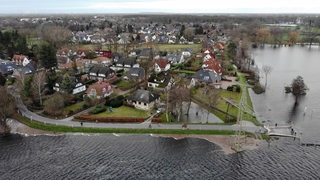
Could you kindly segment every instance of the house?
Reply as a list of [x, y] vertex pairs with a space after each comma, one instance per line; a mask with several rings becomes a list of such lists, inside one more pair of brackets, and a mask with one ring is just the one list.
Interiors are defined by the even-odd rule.
[[159, 102], [159, 95], [152, 93], [151, 92], [146, 90], [139, 89], [134, 92], [126, 99], [128, 104], [130, 104], [134, 106], [135, 108], [144, 110], [148, 110], [152, 109], [155, 105], [155, 104]]
[[114, 77], [115, 77], [116, 74], [115, 74], [114, 70], [110, 69], [112, 68], [106, 67], [100, 67], [94, 66], [90, 68], [88, 74], [88, 78], [91, 79], [95, 80], [104, 81], [108, 80]]
[[104, 66], [108, 66], [112, 64], [112, 60], [110, 58], [102, 56], [98, 57], [95, 58], [90, 60], [91, 64], [100, 64]]
[[4, 75], [11, 75], [13, 73], [14, 69], [18, 68], [17, 67], [17, 65], [11, 61], [5, 60], [1, 60], [0, 58], [0, 73], [2, 73]]
[[135, 59], [131, 59], [121, 58], [120, 59], [119, 58], [115, 64], [116, 68], [121, 68], [119, 69], [123, 68], [126, 68], [139, 67], [139, 64], [137, 64]]
[[169, 89], [173, 86], [175, 82], [172, 76], [167, 73], [161, 73], [159, 74], [153, 74], [149, 77], [148, 82], [148, 87], [163, 89]]
[[222, 76], [222, 68], [221, 63], [217, 60], [213, 58], [211, 58], [207, 60], [203, 63], [202, 68], [205, 69], [213, 71], [220, 76]]
[[112, 87], [109, 83], [105, 82], [103, 82], [99, 81], [89, 86], [85, 93], [87, 94], [85, 95], [92, 99], [100, 99], [108, 96], [112, 94], [113, 92]]
[[183, 52], [182, 50], [182, 55], [185, 57], [191, 57], [192, 53], [192, 49], [186, 48]]
[[129, 70], [123, 78], [126, 80], [132, 81], [135, 82], [140, 82], [144, 80], [145, 76], [145, 69], [141, 67], [133, 67], [135, 68], [130, 68]]
[[[69, 78], [72, 83], [73, 85], [74, 83], [73, 91], [72, 89], [72, 94], [76, 94], [86, 91], [86, 86], [75, 77], [74, 76], [70, 76]], [[64, 79], [63, 75], [62, 77], [61, 75], [56, 81], [53, 88], [55, 91], [60, 92], [62, 91], [61, 86]]]
[[216, 58], [216, 56], [214, 52], [210, 50], [205, 50], [203, 54], [203, 62], [204, 62], [212, 58]]
[[145, 60], [150, 59], [151, 56], [152, 58], [153, 52], [152, 48], [143, 48], [137, 58], [137, 59], [143, 61], [141, 60]]
[[96, 52], [97, 56], [101, 56], [109, 58], [112, 58], [113, 55], [111, 51], [98, 50], [94, 51]]
[[28, 56], [22, 55], [14, 55], [12, 59], [11, 59], [16, 65], [20, 65], [25, 66], [30, 63], [30, 60], [26, 57]]
[[156, 73], [165, 72], [169, 70], [170, 68], [170, 64], [168, 60], [164, 59], [160, 59], [155, 61], [154, 69]]
[[136, 50], [132, 50], [128, 55], [130, 57], [135, 57], [139, 56], [142, 50], [140, 49], [134, 49]]
[[191, 81], [190, 86], [194, 86], [199, 83], [205, 83], [211, 85], [212, 85], [217, 88], [221, 88], [220, 87], [221, 76], [214, 72], [215, 71], [206, 70], [200, 69], [202, 70], [197, 71], [192, 77]]
[[180, 64], [184, 62], [184, 58], [183, 55], [180, 54], [180, 55], [176, 53], [167, 53], [166, 58], [170, 63], [176, 65], [176, 64]]
[[[60, 64], [59, 62], [58, 67], [60, 69], [71, 69], [76, 65], [78, 71], [81, 72], [88, 72], [89, 70], [89, 65], [91, 65], [91, 60], [87, 59], [82, 59], [80, 60], [72, 61], [64, 64]], [[74, 64], [75, 63], [77, 64]]]

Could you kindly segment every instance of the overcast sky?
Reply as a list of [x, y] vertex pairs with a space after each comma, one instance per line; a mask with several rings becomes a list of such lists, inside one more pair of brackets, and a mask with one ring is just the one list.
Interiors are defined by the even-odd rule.
[[157, 13], [161, 12], [166, 13], [320, 13], [320, 2], [313, 0], [235, 0], [0, 0], [0, 5], [1, 9], [0, 14], [12, 14], [57, 13], [122, 13], [150, 13], [154, 12]]

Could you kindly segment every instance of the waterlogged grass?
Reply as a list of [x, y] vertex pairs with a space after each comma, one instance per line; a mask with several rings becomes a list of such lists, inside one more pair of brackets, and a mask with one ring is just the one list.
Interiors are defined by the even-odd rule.
[[[239, 104], [241, 97], [241, 93], [224, 90], [220, 89], [216, 89], [217, 92], [218, 90], [221, 98], [218, 101], [216, 105], [217, 108], [225, 112], [227, 112], [228, 106], [226, 99], [232, 100], [234, 104]], [[242, 119], [249, 121], [258, 126], [262, 124], [256, 119], [256, 117], [249, 114], [244, 113]], [[208, 103], [208, 98], [203, 94], [203, 90], [204, 89], [200, 88], [196, 91], [195, 96], [203, 102]], [[248, 87], [241, 86], [241, 91], [247, 91], [247, 105], [252, 109], [253, 109], [253, 105], [248, 91]], [[229, 107], [228, 113], [233, 116], [236, 117], [238, 116], [238, 108], [230, 104]], [[211, 112], [221, 119], [225, 122], [227, 122], [227, 116], [224, 114], [218, 111], [211, 110]], [[241, 73], [238, 73], [239, 77], [239, 83], [247, 85], [246, 81], [245, 74]], [[206, 107], [203, 108], [210, 109], [212, 108]]]
[[94, 133], [118, 133], [139, 134], [205, 134], [226, 135], [234, 135], [235, 133], [234, 131], [218, 130], [192, 130], [184, 129], [186, 130], [180, 129], [130, 129], [98, 128], [73, 127], [64, 126], [60, 126], [49, 124], [45, 124], [38, 122], [34, 121], [30, 121], [28, 118], [20, 116], [21, 115], [15, 115], [14, 118], [18, 120], [22, 123], [32, 128], [38, 129], [46, 131], [57, 132], [73, 132]]

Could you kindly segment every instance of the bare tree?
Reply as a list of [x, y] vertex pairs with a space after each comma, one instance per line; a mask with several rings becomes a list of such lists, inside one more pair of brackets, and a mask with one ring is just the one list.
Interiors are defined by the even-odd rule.
[[14, 101], [13, 97], [9, 94], [5, 86], [0, 86], [0, 95], [1, 93], [0, 100], [0, 123], [4, 134], [8, 134], [10, 132], [10, 128], [7, 123], [7, 118], [14, 113], [15, 105], [14, 106]]
[[267, 87], [268, 75], [271, 73], [272, 69], [272, 67], [267, 65], [263, 65], [265, 66], [262, 66], [262, 70], [265, 75], [265, 90]]
[[185, 86], [180, 84], [178, 84], [174, 86], [172, 90], [170, 90], [170, 98], [169, 102], [172, 107], [171, 106], [172, 111], [176, 112], [177, 114], [177, 121], [180, 121], [181, 119], [183, 104], [183, 102], [188, 102], [190, 97], [190, 93], [189, 89]]
[[[208, 100], [208, 104], [210, 109], [216, 106], [218, 102], [218, 101], [220, 98], [220, 92], [222, 91], [215, 89], [210, 89], [212, 90], [208, 91], [207, 96]], [[208, 120], [210, 112], [211, 111], [207, 110], [207, 122], [208, 124]]]
[[290, 32], [288, 33], [289, 41], [290, 45], [295, 45], [297, 42], [299, 34], [296, 32]]
[[42, 100], [42, 96], [45, 85], [46, 76], [46, 72], [45, 71], [41, 71], [37, 73], [34, 77], [32, 81], [31, 87], [32, 89], [34, 99], [38, 99], [39, 98], [40, 105], [44, 104], [43, 103]]
[[270, 32], [269, 30], [265, 28], [262, 28], [258, 30], [256, 34], [257, 34], [257, 38], [256, 41], [263, 46], [264, 46], [264, 45], [269, 37], [270, 36]]
[[64, 98], [61, 94], [57, 93], [55, 93], [52, 97], [45, 101], [44, 106], [44, 111], [52, 115], [59, 115], [61, 114], [64, 107]]
[[59, 46], [71, 39], [72, 35], [72, 32], [66, 28], [64, 27], [48, 24], [46, 25], [41, 25], [38, 30], [39, 36], [43, 39], [49, 42], [51, 42]]

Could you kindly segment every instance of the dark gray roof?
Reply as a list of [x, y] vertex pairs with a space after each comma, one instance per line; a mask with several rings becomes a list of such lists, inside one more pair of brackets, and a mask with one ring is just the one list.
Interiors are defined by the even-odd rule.
[[134, 68], [130, 68], [128, 72], [127, 73], [127, 77], [130, 79], [143, 78], [145, 75], [145, 69], [141, 67], [138, 67]]
[[152, 83], [156, 83], [159, 84], [160, 87], [166, 87], [172, 78], [172, 76], [171, 75], [164, 72], [162, 72], [158, 74], [153, 74], [149, 77], [148, 82]]
[[99, 74], [103, 74], [107, 75], [113, 73], [114, 72], [111, 68], [107, 67], [100, 67], [98, 71]]
[[94, 73], [98, 74], [99, 70], [99, 68], [95, 66], [94, 66], [89, 69], [89, 73]]
[[114, 71], [108, 67], [100, 67], [94, 66], [89, 69], [89, 73], [94, 73], [98, 75], [99, 74], [103, 74], [107, 75], [113, 73]]
[[[64, 78], [64, 76], [59, 76], [56, 81], [56, 83], [60, 84], [63, 80]], [[77, 83], [78, 82], [77, 78], [73, 76], [69, 76], [69, 79], [72, 81]]]
[[23, 70], [24, 74], [32, 74], [36, 73], [36, 69], [32, 66], [34, 65], [31, 65], [30, 63], [26, 65], [27, 66], [22, 67], [22, 72]]
[[135, 91], [132, 95], [127, 98], [129, 100], [141, 102], [145, 103], [149, 103], [154, 101], [159, 98], [159, 95], [152, 93], [151, 92], [146, 90], [139, 89]]
[[202, 81], [208, 83], [215, 83], [219, 81], [218, 74], [215, 73], [215, 72], [208, 70], [204, 70], [202, 69], [198, 71], [191, 77], [197, 79], [200, 81]]
[[18, 68], [16, 67], [18, 66], [14, 63], [10, 61], [4, 60], [0, 60], [0, 72], [5, 75], [12, 74], [14, 69]]

